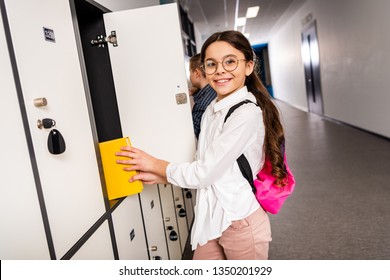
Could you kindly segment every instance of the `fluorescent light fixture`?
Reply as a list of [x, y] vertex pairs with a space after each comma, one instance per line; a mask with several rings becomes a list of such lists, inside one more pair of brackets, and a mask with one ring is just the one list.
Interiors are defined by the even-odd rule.
[[245, 26], [246, 22], [246, 17], [239, 17], [241, 18], [236, 18], [235, 25], [236, 26]]
[[252, 6], [254, 7], [250, 7], [247, 9], [246, 18], [255, 18], [257, 15], [260, 8], [260, 6]]

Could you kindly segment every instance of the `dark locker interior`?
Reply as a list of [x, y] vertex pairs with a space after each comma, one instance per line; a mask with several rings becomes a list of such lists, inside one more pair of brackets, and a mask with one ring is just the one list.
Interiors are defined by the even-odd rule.
[[115, 90], [110, 59], [107, 46], [101, 47], [91, 44], [91, 40], [95, 39], [100, 35], [106, 36], [103, 18], [104, 10], [95, 5], [83, 0], [74, 0], [83, 53], [85, 63], [94, 115], [99, 142], [102, 142], [122, 137], [122, 133]]

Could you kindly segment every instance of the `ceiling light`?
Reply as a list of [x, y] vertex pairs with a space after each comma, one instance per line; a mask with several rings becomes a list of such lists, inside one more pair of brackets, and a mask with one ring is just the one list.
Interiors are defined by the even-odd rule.
[[235, 25], [236, 26], [244, 26], [246, 23], [246, 17], [239, 17], [241, 18], [236, 18]]
[[255, 18], [257, 15], [260, 8], [259, 6], [252, 6], [254, 7], [250, 7], [247, 9], [246, 18]]

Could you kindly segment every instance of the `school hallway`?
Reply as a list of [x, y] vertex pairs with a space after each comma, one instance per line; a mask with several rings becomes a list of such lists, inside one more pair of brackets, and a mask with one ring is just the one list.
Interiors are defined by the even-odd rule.
[[[286, 149], [288, 161], [296, 180], [296, 186], [293, 195], [288, 199], [280, 212], [275, 215], [269, 214], [271, 222], [273, 240], [270, 244], [269, 260], [390, 260], [390, 144], [389, 140], [343, 124], [328, 120], [317, 115], [302, 111], [280, 101], [275, 101], [281, 111], [286, 132]], [[183, 259], [191, 259], [192, 255], [188, 246]]]

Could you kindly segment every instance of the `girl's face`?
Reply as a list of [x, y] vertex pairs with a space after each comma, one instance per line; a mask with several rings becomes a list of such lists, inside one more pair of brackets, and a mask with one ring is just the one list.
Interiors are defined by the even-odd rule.
[[[215, 73], [211, 74], [206, 73], [206, 77], [210, 85], [217, 93], [217, 99], [218, 101], [228, 96], [244, 86], [246, 77], [250, 75], [253, 71], [254, 64], [253, 61], [246, 61], [243, 53], [226, 42], [224, 41], [216, 41], [208, 46], [205, 53], [205, 65], [209, 61], [213, 61], [217, 64]], [[238, 65], [236, 69], [230, 72], [226, 71], [222, 65], [223, 60], [225, 67], [229, 69], [230, 62], [238, 59]], [[232, 57], [232, 61], [228, 59]], [[216, 64], [208, 64], [212, 66]]]

